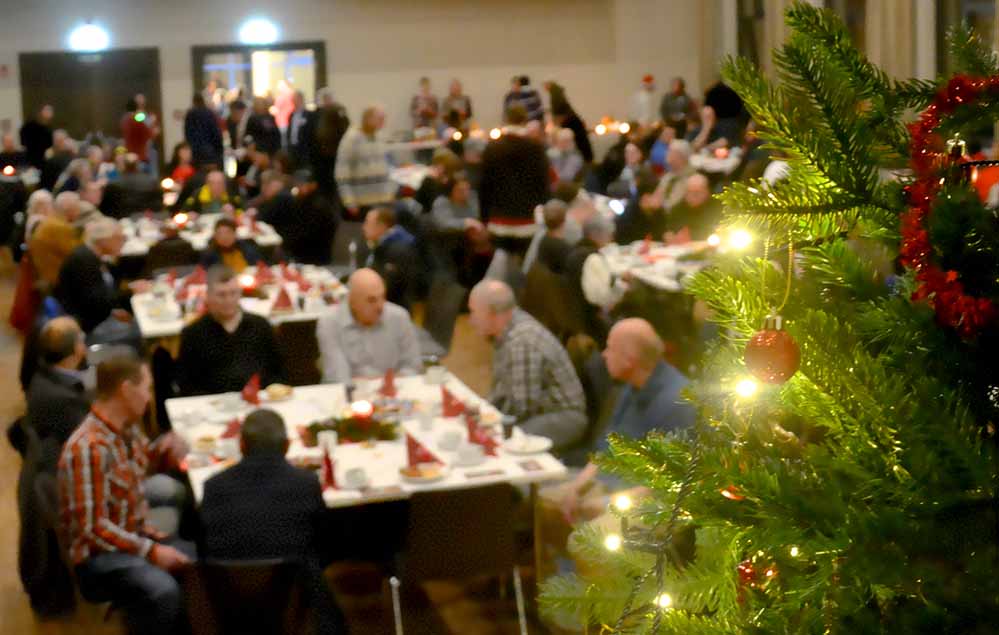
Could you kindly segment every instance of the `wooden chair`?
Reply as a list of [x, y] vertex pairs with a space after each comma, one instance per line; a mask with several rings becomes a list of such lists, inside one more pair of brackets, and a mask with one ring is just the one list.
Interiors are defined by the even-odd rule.
[[310, 602], [304, 566], [300, 563], [281, 559], [240, 561], [209, 560], [198, 565], [184, 580], [185, 596], [193, 635], [295, 635], [313, 632], [314, 615]]
[[[500, 576], [503, 580], [508, 572], [513, 574], [521, 633], [526, 635], [526, 616], [516, 556], [514, 533], [514, 492], [508, 484], [495, 484], [476, 488], [447, 491], [417, 493], [412, 496], [404, 552], [396, 562], [396, 574], [390, 581], [395, 589], [425, 580], [460, 579], [484, 575]], [[401, 633], [402, 619], [400, 608], [394, 601], [397, 632]]]

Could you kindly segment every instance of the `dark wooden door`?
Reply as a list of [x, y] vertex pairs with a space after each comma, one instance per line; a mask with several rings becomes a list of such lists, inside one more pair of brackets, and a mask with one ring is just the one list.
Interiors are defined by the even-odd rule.
[[66, 129], [73, 138], [81, 139], [92, 133], [100, 133], [115, 140], [121, 137], [120, 120], [128, 100], [138, 93], [145, 94], [148, 112], [155, 113], [162, 123], [162, 106], [159, 55], [157, 48], [108, 50], [96, 53], [44, 52], [20, 53], [19, 59], [23, 114], [26, 120], [47, 103], [54, 107], [54, 126]]

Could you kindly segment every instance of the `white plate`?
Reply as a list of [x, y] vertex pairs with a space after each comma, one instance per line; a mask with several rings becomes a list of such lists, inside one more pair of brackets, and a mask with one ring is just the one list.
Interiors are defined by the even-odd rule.
[[553, 444], [551, 440], [545, 437], [533, 435], [523, 435], [506, 440], [503, 445], [503, 449], [512, 454], [534, 454], [546, 452], [552, 448]]

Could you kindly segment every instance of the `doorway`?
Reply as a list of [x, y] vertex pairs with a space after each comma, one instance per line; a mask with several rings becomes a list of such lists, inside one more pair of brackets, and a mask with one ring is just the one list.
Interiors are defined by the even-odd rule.
[[[84, 139], [90, 136], [101, 136], [105, 139], [119, 139], [121, 135], [120, 120], [129, 99], [140, 93], [146, 96], [147, 110], [161, 119], [162, 105], [159, 52], [157, 48], [107, 50], [95, 53], [49, 52], [19, 53], [19, 60], [23, 118], [28, 121], [45, 103], [54, 106], [53, 127], [66, 129], [73, 139]], [[155, 141], [159, 156], [163, 156], [162, 137], [158, 136]]]
[[325, 43], [320, 41], [308, 42], [295, 42], [256, 46], [235, 45], [197, 46], [192, 48], [192, 74], [195, 92], [203, 92], [210, 105], [222, 116], [226, 115], [227, 104], [238, 98], [249, 105], [255, 97], [262, 97], [273, 103], [288, 99], [291, 91], [302, 90], [307, 104], [312, 104], [317, 89], [326, 85]]

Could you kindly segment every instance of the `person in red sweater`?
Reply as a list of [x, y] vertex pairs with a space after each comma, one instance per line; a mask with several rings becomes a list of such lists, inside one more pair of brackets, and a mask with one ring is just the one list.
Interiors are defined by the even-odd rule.
[[146, 113], [140, 111], [136, 101], [133, 97], [127, 102], [126, 111], [121, 120], [121, 131], [124, 145], [127, 152], [136, 154], [141, 162], [146, 162], [148, 158], [148, 151], [149, 143], [153, 136], [153, 131], [146, 122]]
[[188, 179], [195, 174], [196, 171], [193, 165], [193, 156], [190, 145], [183, 140], [174, 147], [173, 154], [169, 165], [170, 177], [178, 186], [182, 185]]

